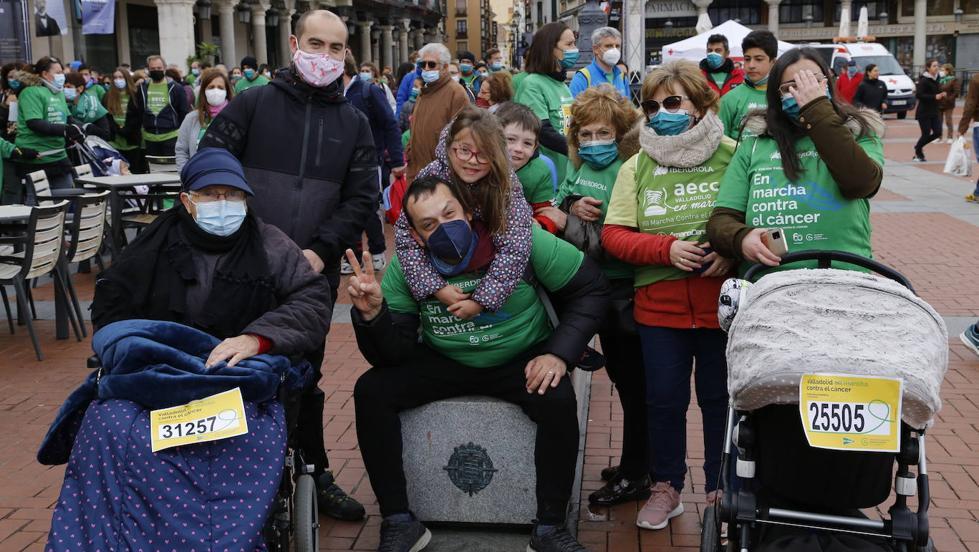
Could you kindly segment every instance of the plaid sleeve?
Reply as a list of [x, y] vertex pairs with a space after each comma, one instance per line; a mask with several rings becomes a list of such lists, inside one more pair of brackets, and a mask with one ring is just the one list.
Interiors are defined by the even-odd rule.
[[406, 281], [413, 297], [418, 301], [425, 299], [447, 285], [446, 281], [432, 266], [423, 249], [411, 236], [405, 213], [401, 212], [395, 226], [395, 240], [396, 252]]

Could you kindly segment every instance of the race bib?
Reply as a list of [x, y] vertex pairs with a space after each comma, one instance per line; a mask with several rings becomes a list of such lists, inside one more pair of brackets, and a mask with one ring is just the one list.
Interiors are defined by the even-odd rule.
[[151, 448], [153, 452], [188, 444], [220, 440], [248, 433], [242, 396], [239, 387], [231, 390], [175, 407], [151, 411], [150, 416]]
[[806, 436], [810, 446], [827, 449], [881, 452], [898, 452], [900, 444], [900, 418], [902, 403], [903, 381], [898, 378], [864, 377], [830, 374], [804, 374], [800, 383], [800, 413]]

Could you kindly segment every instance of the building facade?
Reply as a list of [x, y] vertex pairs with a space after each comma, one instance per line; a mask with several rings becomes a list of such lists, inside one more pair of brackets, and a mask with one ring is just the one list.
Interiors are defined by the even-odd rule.
[[488, 49], [497, 47], [499, 31], [493, 6], [490, 0], [447, 0], [445, 23], [446, 45], [455, 57], [462, 51], [473, 52], [480, 60]]
[[[29, 17], [32, 60], [51, 54], [69, 60], [79, 59], [103, 71], [108, 71], [122, 63], [129, 63], [135, 68], [144, 66], [146, 56], [159, 53], [170, 63], [184, 66], [188, 58], [195, 55], [201, 43], [218, 47], [213, 60], [231, 67], [237, 65], [242, 57], [250, 55], [274, 67], [287, 66], [290, 60], [289, 38], [299, 14], [311, 9], [324, 8], [336, 13], [347, 23], [350, 49], [358, 61], [372, 61], [381, 66], [395, 67], [425, 43], [442, 39], [441, 29], [442, 9], [440, 0], [327, 0], [323, 1], [277, 0], [116, 0], [115, 33], [106, 35], [87, 35], [81, 33], [81, 25], [71, 14], [75, 0], [47, 0], [47, 4], [61, 1], [70, 22], [68, 32], [58, 36], [38, 37], [34, 17]], [[28, 0], [28, 14], [35, 14], [36, 2], [45, 0]]]

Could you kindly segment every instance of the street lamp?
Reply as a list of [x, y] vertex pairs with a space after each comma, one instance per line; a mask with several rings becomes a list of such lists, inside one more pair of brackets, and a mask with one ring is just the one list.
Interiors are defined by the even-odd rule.
[[811, 27], [813, 22], [813, 17], [811, 13], [806, 13], [803, 18], [806, 25], [806, 27]]
[[887, 24], [889, 21], [889, 15], [886, 11], [882, 11], [879, 15], [879, 19], [882, 23]]
[[251, 16], [251, 12], [245, 4], [239, 4], [238, 9], [238, 19], [240, 23], [246, 24], [250, 23]]
[[960, 8], [956, 8], [953, 13], [954, 13], [954, 18], [956, 23], [961, 23], [964, 13], [964, 11]]
[[206, 20], [210, 19], [211, 15], [211, 4], [210, 0], [198, 0], [197, 5], [196, 3], [198, 15], [200, 19]]
[[672, 28], [674, 25], [672, 19], [668, 19], [664, 24], [665, 27], [668, 28]]
[[279, 13], [277, 9], [273, 7], [268, 10], [266, 16], [266, 22], [269, 27], [277, 27], [279, 24]]

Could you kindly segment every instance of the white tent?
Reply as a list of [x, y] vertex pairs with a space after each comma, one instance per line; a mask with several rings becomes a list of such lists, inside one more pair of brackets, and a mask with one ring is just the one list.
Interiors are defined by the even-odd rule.
[[[729, 20], [705, 32], [669, 45], [663, 46], [662, 51], [662, 63], [684, 59], [700, 62], [706, 55], [707, 38], [714, 34], [722, 34], [728, 39], [730, 48], [730, 56], [734, 58], [742, 58], [741, 43], [743, 39], [752, 29], [748, 28], [733, 20]], [[797, 46], [796, 45], [785, 42], [779, 41], [779, 55]]]

